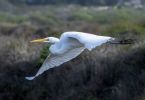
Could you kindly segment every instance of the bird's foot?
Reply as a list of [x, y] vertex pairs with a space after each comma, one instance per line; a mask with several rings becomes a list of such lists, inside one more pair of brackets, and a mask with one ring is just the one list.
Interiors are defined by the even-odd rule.
[[36, 77], [26, 77], [24, 78], [28, 80], [32, 80]]

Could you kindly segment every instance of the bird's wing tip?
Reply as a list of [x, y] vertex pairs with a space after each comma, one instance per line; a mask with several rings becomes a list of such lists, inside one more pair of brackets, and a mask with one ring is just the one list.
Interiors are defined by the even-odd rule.
[[36, 77], [26, 77], [24, 78], [28, 80], [32, 80]]

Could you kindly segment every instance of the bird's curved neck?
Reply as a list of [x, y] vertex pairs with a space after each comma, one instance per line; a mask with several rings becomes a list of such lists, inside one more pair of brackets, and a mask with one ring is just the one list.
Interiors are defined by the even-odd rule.
[[54, 44], [59, 42], [60, 40], [58, 38], [54, 37], [50, 37], [49, 39], [49, 43]]

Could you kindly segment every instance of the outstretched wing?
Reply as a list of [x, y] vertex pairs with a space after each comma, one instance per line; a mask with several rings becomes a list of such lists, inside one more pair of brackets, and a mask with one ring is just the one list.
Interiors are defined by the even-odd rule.
[[36, 77], [43, 73], [45, 71], [51, 68], [56, 67], [72, 59], [76, 57], [82, 52], [84, 52], [82, 51], [86, 48], [82, 47], [77, 47], [79, 48], [74, 48], [69, 50], [63, 54], [61, 55], [54, 55], [52, 54], [48, 56], [44, 62], [41, 67], [38, 71], [36, 75], [31, 77], [26, 77], [26, 79], [31, 80], [32, 80]]

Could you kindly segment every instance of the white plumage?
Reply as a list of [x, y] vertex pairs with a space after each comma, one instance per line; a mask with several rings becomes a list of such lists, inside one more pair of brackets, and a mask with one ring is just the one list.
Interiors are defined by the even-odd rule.
[[49, 69], [60, 65], [78, 56], [84, 49], [88, 49], [90, 51], [94, 48], [103, 44], [109, 41], [114, 39], [114, 38], [106, 36], [100, 36], [87, 33], [79, 32], [65, 32], [61, 35], [60, 39], [53, 37], [48, 37], [43, 39], [39, 39], [31, 41], [32, 42], [47, 42], [51, 44], [52, 44], [49, 49], [51, 54], [48, 56], [35, 76], [31, 77], [26, 77], [26, 79], [31, 80], [33, 79], [44, 72], [45, 71]]

